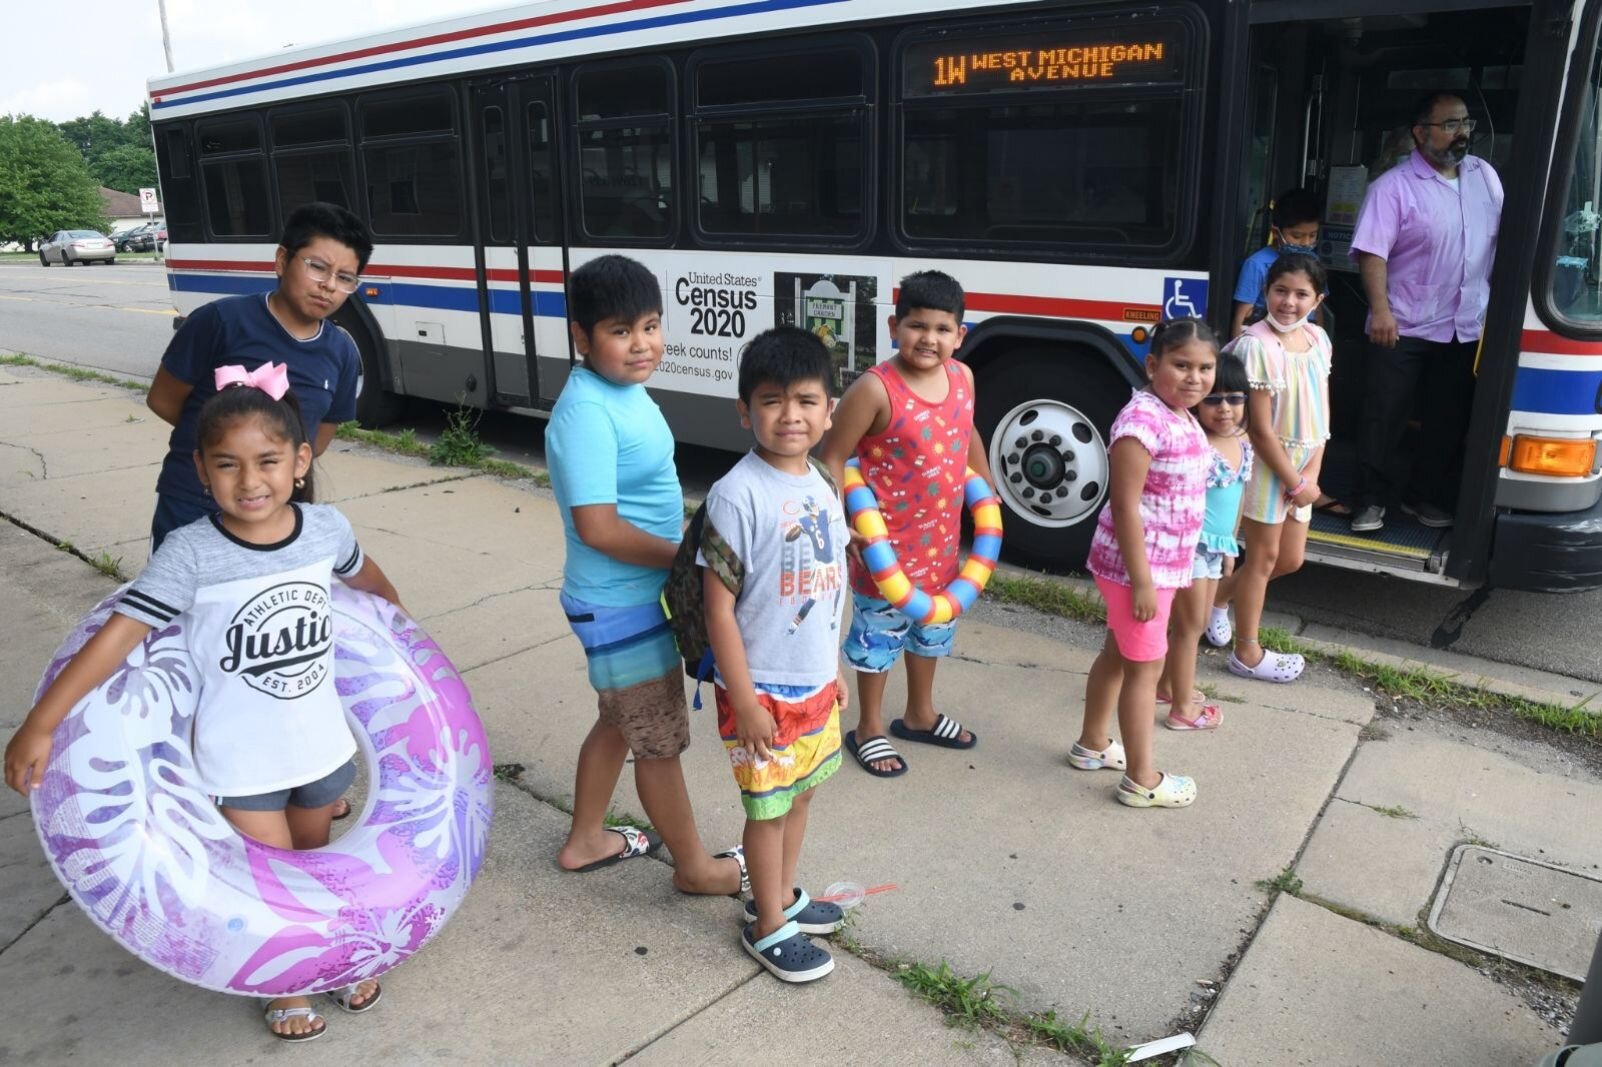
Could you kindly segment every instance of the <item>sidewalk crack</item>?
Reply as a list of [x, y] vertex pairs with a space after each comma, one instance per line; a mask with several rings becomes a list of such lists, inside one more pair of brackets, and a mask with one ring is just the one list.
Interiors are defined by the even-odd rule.
[[613, 1067], [633, 1058], [655, 1043], [722, 1002], [745, 986], [761, 977], [763, 973], [760, 968], [755, 968], [752, 973], [736, 981], [721, 991], [714, 993], [705, 1004], [689, 1012], [680, 1019], [670, 1022], [657, 1032], [648, 1036], [638, 1044], [628, 1049], [621, 1055], [609, 1062], [609, 1067]]
[[0, 445], [25, 451], [31, 453], [38, 462], [41, 472], [39, 480], [49, 480], [48, 465], [44, 455], [38, 450], [30, 446], [6, 441], [0, 441]]
[[564, 634], [556, 635], [523, 648], [511, 651], [461, 671], [461, 675], [466, 675], [532, 650], [540, 648], [565, 639], [570, 635]]
[[488, 594], [470, 603], [428, 617], [419, 621], [426, 622], [446, 618], [452, 615], [478, 607], [492, 600], [528, 591], [557, 591], [560, 587], [560, 579], [554, 579], [549, 581], [529, 584], [519, 587]]
[[0, 947], [0, 955], [2, 955], [29, 933], [35, 927], [45, 920], [55, 909], [70, 902], [71, 898], [69, 894], [63, 892], [61, 896], [30, 920], [17, 935]]

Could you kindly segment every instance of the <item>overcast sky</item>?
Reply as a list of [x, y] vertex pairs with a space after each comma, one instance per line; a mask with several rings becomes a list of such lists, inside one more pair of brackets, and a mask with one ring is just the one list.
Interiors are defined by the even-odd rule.
[[[166, 73], [157, 0], [6, 0], [4, 19], [10, 44], [0, 67], [0, 114], [26, 113], [57, 122], [98, 111], [122, 119], [145, 101], [147, 77]], [[493, 0], [165, 0], [176, 71], [209, 67], [271, 53], [289, 44], [303, 45], [346, 38], [463, 13], [512, 6], [515, 0], [497, 3]]]

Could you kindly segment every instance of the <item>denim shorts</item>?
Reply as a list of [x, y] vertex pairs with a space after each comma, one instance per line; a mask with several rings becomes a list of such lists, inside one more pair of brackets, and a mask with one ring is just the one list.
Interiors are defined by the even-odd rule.
[[332, 804], [348, 790], [356, 777], [356, 765], [353, 759], [328, 775], [305, 784], [261, 794], [237, 797], [217, 797], [218, 804], [223, 807], [249, 811], [283, 811], [288, 805], [311, 810]]
[[1214, 580], [1221, 580], [1223, 576], [1223, 562], [1226, 557], [1222, 551], [1215, 551], [1199, 545], [1193, 561], [1192, 579], [1197, 580], [1207, 579]]
[[867, 673], [889, 672], [904, 651], [920, 657], [933, 658], [950, 656], [954, 642], [955, 622], [925, 625], [917, 623], [884, 600], [853, 593], [853, 614], [842, 653], [855, 671]]

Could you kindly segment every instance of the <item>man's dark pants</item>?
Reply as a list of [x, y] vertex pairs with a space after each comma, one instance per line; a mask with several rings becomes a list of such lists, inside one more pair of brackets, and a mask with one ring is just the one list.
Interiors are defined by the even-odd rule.
[[[1436, 342], [1400, 336], [1395, 349], [1369, 344], [1359, 442], [1361, 481], [1360, 506], [1393, 507], [1402, 501], [1432, 503], [1452, 513], [1456, 510], [1464, 444], [1470, 418], [1474, 384], [1473, 365], [1479, 341]], [[1410, 470], [1401, 446], [1419, 386], [1423, 385], [1424, 401], [1419, 445]]]

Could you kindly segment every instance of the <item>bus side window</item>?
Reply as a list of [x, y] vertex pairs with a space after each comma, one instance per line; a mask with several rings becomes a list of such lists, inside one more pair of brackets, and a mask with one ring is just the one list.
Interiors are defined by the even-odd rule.
[[365, 96], [358, 103], [367, 206], [374, 236], [455, 237], [461, 233], [464, 197], [461, 167], [461, 147], [456, 124], [456, 100], [450, 88], [436, 87]]
[[266, 237], [274, 231], [267, 173], [267, 163], [259, 120], [254, 114], [198, 123], [196, 128], [208, 222], [213, 235], [219, 238], [237, 238]]
[[664, 63], [635, 63], [625, 65], [609, 64], [582, 67], [575, 75], [577, 189], [582, 230], [590, 237], [604, 240], [661, 239], [670, 235], [673, 186], [673, 148], [671, 114], [671, 68]]
[[278, 201], [284, 218], [298, 206], [313, 201], [323, 201], [356, 210], [353, 154], [349, 142], [349, 125], [344, 105], [336, 103], [273, 112], [269, 119], [272, 143], [272, 162], [278, 186]]
[[695, 225], [709, 239], [761, 236], [768, 240], [829, 238], [843, 244], [865, 236], [872, 49], [862, 40], [833, 40], [824, 45], [779, 52], [769, 49], [753, 52], [749, 45], [692, 56], [695, 116], [692, 126], [698, 165]]

